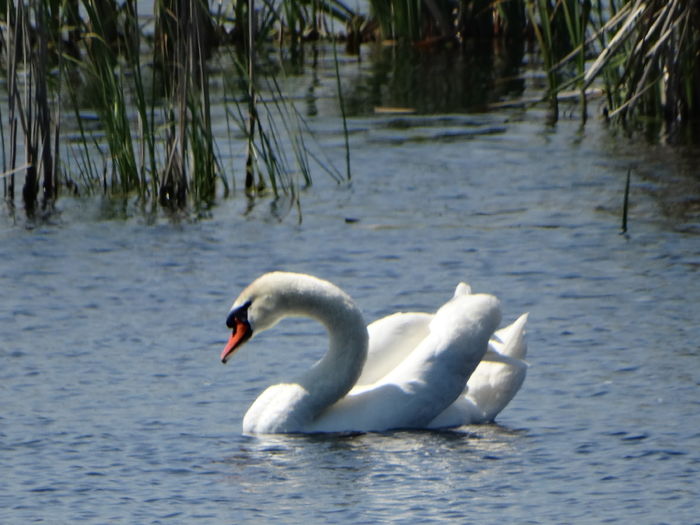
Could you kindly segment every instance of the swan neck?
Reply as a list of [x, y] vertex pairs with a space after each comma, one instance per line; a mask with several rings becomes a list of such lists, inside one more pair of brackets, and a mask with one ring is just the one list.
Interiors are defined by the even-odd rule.
[[254, 330], [262, 331], [270, 328], [284, 317], [308, 317], [320, 322], [328, 332], [330, 341], [326, 353], [310, 369], [295, 381], [270, 386], [249, 409], [244, 419], [244, 431], [257, 433], [282, 432], [303, 432], [312, 426], [315, 419], [350, 391], [359, 378], [366, 359], [369, 338], [364, 319], [358, 307], [347, 294], [331, 283], [310, 276], [282, 272], [264, 275], [248, 287], [237, 300], [237, 305], [251, 300], [248, 317]]
[[365, 322], [360, 310], [349, 296], [333, 285], [317, 289], [315, 287], [295, 300], [294, 314], [306, 316], [315, 319], [325, 327], [329, 335], [329, 346], [322, 358], [307, 372], [300, 378], [299, 383], [308, 393], [307, 406], [314, 418], [324, 409], [343, 397], [351, 390], [359, 378], [367, 356], [368, 334]]
[[331, 403], [344, 396], [354, 385], [359, 377], [367, 355], [368, 335], [364, 319], [358, 307], [346, 297], [339, 297], [340, 301], [334, 301], [330, 304], [319, 303], [319, 308], [312, 309], [308, 315], [320, 322], [327, 330], [329, 337], [329, 348], [320, 361], [315, 364], [305, 377], [308, 381], [310, 375], [311, 384], [318, 386], [324, 385], [329, 389], [328, 396], [335, 396]]

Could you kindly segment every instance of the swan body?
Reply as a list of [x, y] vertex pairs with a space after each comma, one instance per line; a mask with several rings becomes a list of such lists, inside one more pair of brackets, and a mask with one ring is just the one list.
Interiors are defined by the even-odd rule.
[[262, 275], [247, 287], [234, 302], [227, 319], [232, 334], [220, 357], [225, 364], [235, 350], [255, 334], [272, 327], [284, 317], [303, 316], [314, 318], [326, 327], [330, 338], [328, 351], [305, 374], [293, 381], [268, 387], [255, 401], [244, 416], [243, 431], [249, 433], [331, 432], [442, 428], [492, 421], [519, 390], [526, 373], [524, 330], [527, 314], [508, 327], [497, 331], [501, 318], [499, 301], [490, 294], [472, 294], [468, 285], [460, 282], [453, 297], [434, 313], [397, 313], [381, 319], [367, 326], [358, 307], [347, 294], [329, 282], [304, 274], [274, 272]]

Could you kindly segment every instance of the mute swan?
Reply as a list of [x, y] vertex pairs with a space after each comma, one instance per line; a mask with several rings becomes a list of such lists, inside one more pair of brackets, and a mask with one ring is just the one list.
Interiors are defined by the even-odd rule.
[[435, 313], [397, 313], [374, 322], [367, 327], [359, 308], [347, 294], [331, 283], [309, 275], [275, 271], [261, 276], [246, 288], [235, 301], [227, 317], [227, 325], [233, 332], [220, 357], [225, 364], [234, 351], [256, 334], [272, 327], [283, 318], [291, 316], [311, 317], [322, 323], [330, 334], [330, 346], [324, 356], [296, 381], [270, 386], [255, 400], [244, 416], [243, 433], [300, 433], [444, 428], [491, 421], [510, 401], [522, 384], [527, 366], [523, 360], [526, 350], [524, 338], [525, 314], [509, 327], [496, 331], [501, 319], [499, 302], [493, 295], [473, 294], [467, 284], [459, 283], [453, 297]]

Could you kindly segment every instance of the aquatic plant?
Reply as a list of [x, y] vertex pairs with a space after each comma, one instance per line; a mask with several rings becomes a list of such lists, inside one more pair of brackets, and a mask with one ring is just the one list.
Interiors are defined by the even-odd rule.
[[[523, 49], [529, 38], [537, 42], [547, 77], [546, 99], [551, 106], [550, 121], [558, 119], [561, 92], [574, 88], [578, 93], [582, 123], [586, 123], [589, 88], [603, 88], [607, 101], [605, 115], [633, 129], [644, 119], [665, 123], [669, 133], [683, 129], [682, 123], [700, 117], [700, 3], [674, 0], [370, 0], [368, 14], [356, 13], [341, 0], [284, 0], [280, 2], [243, 0], [216, 3], [214, 11], [205, 0], [154, 0], [154, 20], [147, 31], [141, 23], [135, 0], [28, 0], [24, 2], [3, 2], [0, 22], [7, 91], [7, 111], [0, 113], [2, 140], [2, 177], [5, 199], [13, 210], [19, 181], [22, 185], [22, 201], [28, 216], [49, 211], [62, 186], [75, 194], [102, 193], [143, 206], [205, 210], [236, 184], [229, 165], [223, 165], [212, 127], [209, 69], [225, 56], [235, 66], [225, 102], [228, 128], [241, 131], [246, 148], [242, 184], [248, 197], [289, 195], [297, 200], [301, 186], [310, 184], [314, 164], [338, 180], [351, 176], [345, 94], [338, 73], [337, 43], [345, 37], [348, 52], [357, 53], [361, 44], [369, 40], [392, 41], [396, 52], [453, 53], [455, 49], [467, 54], [487, 56], [495, 38], [510, 48]], [[344, 176], [311, 147], [310, 130], [293, 104], [286, 101], [274, 76], [259, 74], [261, 50], [274, 41], [290, 50], [291, 56], [303, 56], [303, 43], [327, 37], [332, 41], [346, 149]], [[61, 142], [61, 122], [74, 117], [77, 140]], [[259, 95], [265, 89], [269, 100]]]
[[631, 170], [628, 169], [624, 190], [623, 204], [622, 213], [621, 228], [620, 233], [623, 234], [627, 233], [629, 202], [630, 183], [631, 175]]
[[615, 18], [618, 24], [605, 26], [605, 31], [611, 36], [586, 73], [583, 81], [587, 86], [602, 73], [604, 77], [609, 104], [609, 116], [628, 122], [633, 115], [651, 116], [664, 121], [671, 127], [678, 123], [700, 116], [700, 3], [675, 0], [654, 0], [645, 2], [634, 0], [625, 3], [618, 7], [615, 2], [610, 3], [613, 10], [617, 7]]
[[478, 39], [491, 38], [495, 36], [520, 37], [524, 35], [526, 26], [525, 7], [523, 1], [463, 0], [370, 0], [371, 18], [378, 27], [378, 38], [404, 42], [418, 42], [425, 45], [452, 41], [463, 42], [469, 39]]
[[[15, 185], [15, 174], [24, 170], [24, 182], [22, 190], [22, 197], [27, 216], [34, 217], [38, 209], [45, 212], [50, 208], [57, 191], [58, 154], [52, 139], [58, 140], [59, 125], [50, 115], [50, 96], [48, 63], [44, 58], [48, 53], [48, 40], [40, 39], [36, 46], [32, 42], [32, 31], [39, 31], [46, 34], [53, 32], [51, 28], [54, 14], [46, 4], [40, 3], [32, 8], [20, 3], [16, 5], [9, 1], [6, 5], [7, 35], [5, 41], [7, 70], [9, 147], [5, 149], [5, 141], [3, 136], [3, 182], [5, 194], [10, 206], [14, 207]], [[24, 162], [19, 165], [20, 141], [24, 146]], [[56, 90], [58, 97], [61, 90]]]
[[[24, 184], [22, 193], [27, 215], [33, 216], [40, 198], [41, 209], [49, 210], [61, 182], [75, 194], [89, 194], [101, 191], [113, 198], [132, 200], [140, 207], [157, 203], [172, 210], [192, 207], [195, 211], [211, 206], [220, 188], [228, 195], [231, 186], [219, 159], [211, 121], [209, 70], [217, 46], [231, 37], [224, 26], [229, 22], [224, 13], [211, 13], [202, 0], [157, 0], [154, 4], [154, 27], [152, 33], [143, 34], [135, 1], [119, 3], [114, 0], [47, 2], [37, 1], [4, 4], [2, 53], [7, 65], [8, 91], [8, 142], [3, 135], [3, 182], [5, 198], [12, 208], [15, 202], [15, 181], [19, 175]], [[235, 4], [237, 11], [249, 17], [245, 25], [237, 21], [233, 31], [245, 32], [247, 52], [240, 54], [239, 80], [248, 85], [245, 111], [226, 111], [232, 125], [241, 124], [249, 146], [245, 185], [248, 195], [283, 194], [298, 195], [298, 183], [311, 184], [310, 158], [303, 135], [311, 133], [298, 112], [275, 89], [273, 103], [266, 108], [261, 119], [256, 89], [256, 54], [261, 42], [269, 37], [273, 26], [263, 17], [267, 32], [258, 32], [253, 1]], [[79, 139], [60, 144], [58, 124], [72, 113]], [[297, 166], [286, 164], [280, 135], [287, 133]], [[68, 158], [71, 164], [60, 164], [59, 151]], [[19, 160], [24, 145], [24, 164]], [[274, 12], [266, 3], [265, 11]]]
[[700, 3], [675, 0], [622, 0], [616, 1], [528, 0], [528, 12], [548, 76], [549, 96], [555, 107], [558, 93], [577, 85], [581, 93], [582, 119], [586, 118], [586, 92], [594, 82], [603, 87], [607, 100], [606, 115], [628, 125], [634, 126], [641, 121], [634, 117], [643, 117], [665, 122], [671, 131], [681, 123], [700, 116]]

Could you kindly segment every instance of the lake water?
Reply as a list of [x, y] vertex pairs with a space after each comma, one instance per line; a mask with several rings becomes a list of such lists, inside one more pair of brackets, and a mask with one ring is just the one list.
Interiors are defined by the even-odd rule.
[[[3, 216], [0, 235], [0, 523], [96, 523], [700, 523], [700, 237], [698, 151], [632, 143], [616, 137], [594, 118], [582, 132], [575, 117], [548, 128], [540, 111], [503, 110], [486, 114], [453, 114], [443, 118], [359, 116], [350, 119], [353, 181], [339, 186], [320, 175], [302, 197], [302, 222], [282, 204], [262, 200], [251, 211], [242, 195], [221, 202], [204, 221], [104, 220], [109, 206], [97, 200], [58, 200], [63, 213], [51, 223], [27, 229]], [[320, 357], [326, 342], [321, 329], [311, 322], [286, 321], [245, 347], [224, 367], [218, 355], [229, 333], [224, 324], [229, 305], [243, 286], [261, 273], [274, 268], [313, 273], [339, 284], [357, 300], [370, 320], [397, 310], [432, 310], [447, 299], [460, 279], [501, 298], [505, 322], [528, 310], [529, 372], [522, 390], [493, 424], [442, 432], [415, 432], [315, 437], [252, 437], [241, 435], [240, 424], [247, 407], [267, 384], [293, 377]], [[310, 121], [328, 155], [342, 166], [340, 123], [322, 110]], [[632, 173], [628, 235], [619, 235], [624, 181], [629, 167]]]

